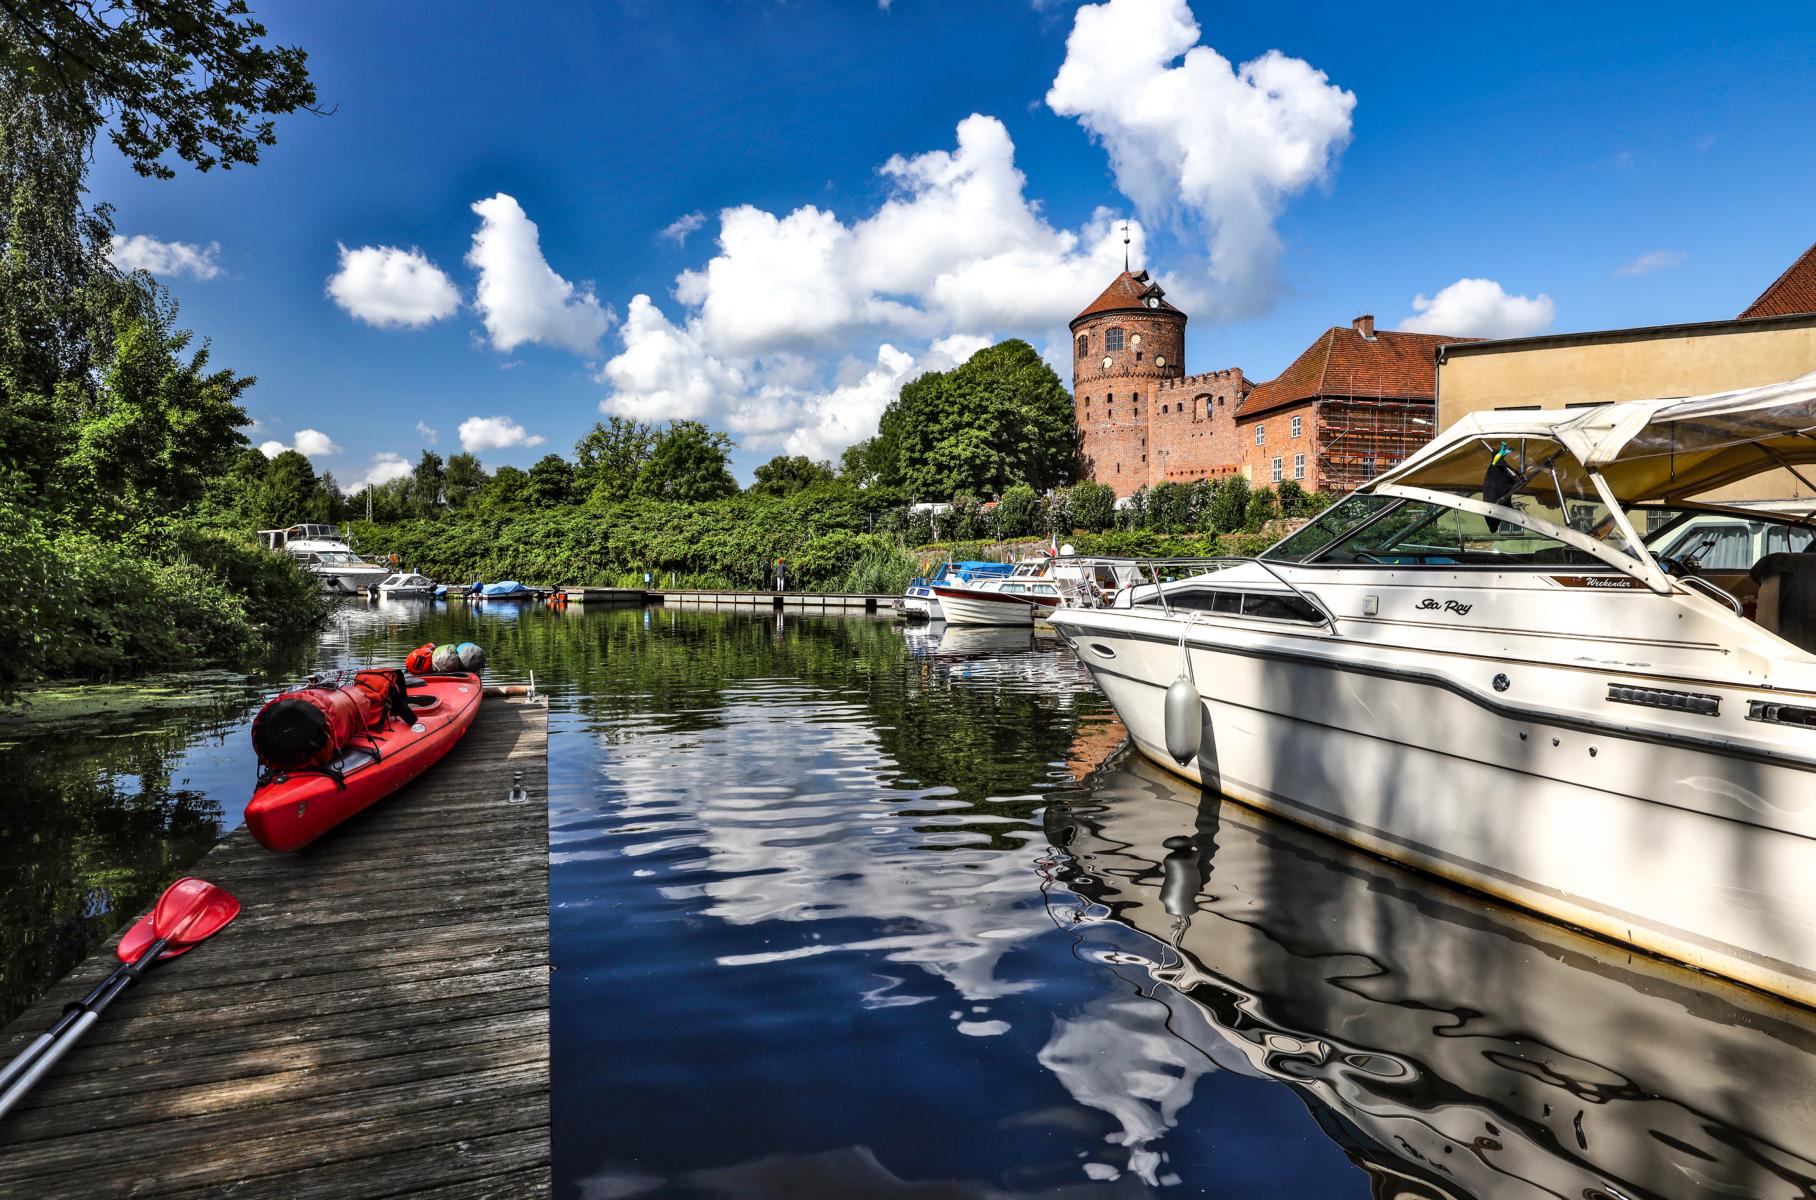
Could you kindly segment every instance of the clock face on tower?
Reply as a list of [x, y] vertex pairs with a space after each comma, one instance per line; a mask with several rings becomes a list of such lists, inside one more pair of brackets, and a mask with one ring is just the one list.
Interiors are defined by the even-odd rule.
[[1151, 309], [1156, 309], [1159, 307], [1160, 301], [1158, 297], [1149, 297], [1146, 302], [1147, 306]]
[[1103, 358], [1102, 363], [1103, 369], [1108, 370], [1113, 366], [1113, 358], [1107, 355]]
[[1166, 357], [1157, 355], [1155, 359], [1155, 364], [1157, 367], [1164, 368], [1167, 364]]

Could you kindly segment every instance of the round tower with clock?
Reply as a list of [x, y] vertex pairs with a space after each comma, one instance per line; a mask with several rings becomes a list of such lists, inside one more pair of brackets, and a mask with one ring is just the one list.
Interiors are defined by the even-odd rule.
[[1125, 269], [1102, 294], [1070, 322], [1074, 353], [1074, 402], [1084, 477], [1113, 487], [1123, 497], [1164, 476], [1159, 464], [1149, 465], [1152, 407], [1162, 383], [1182, 379], [1186, 314], [1167, 302], [1159, 284], [1144, 271], [1135, 274]]

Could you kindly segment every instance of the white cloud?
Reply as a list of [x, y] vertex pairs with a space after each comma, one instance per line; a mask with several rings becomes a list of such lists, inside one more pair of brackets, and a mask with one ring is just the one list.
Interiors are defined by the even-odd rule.
[[385, 451], [374, 454], [367, 472], [346, 485], [344, 490], [350, 494], [370, 486], [377, 486], [412, 474], [412, 467], [402, 456], [394, 452]]
[[420, 328], [457, 312], [462, 296], [450, 278], [417, 249], [406, 250], [390, 246], [365, 246], [353, 249], [340, 245], [338, 270], [327, 281], [326, 291], [335, 303], [357, 319], [381, 328]]
[[115, 265], [127, 271], [144, 271], [160, 277], [181, 277], [186, 275], [198, 280], [211, 280], [222, 272], [217, 260], [220, 247], [218, 242], [211, 242], [205, 247], [178, 241], [164, 242], [147, 235], [140, 234], [129, 236], [114, 235], [111, 239], [109, 255]]
[[[1122, 268], [1124, 248], [1116, 214], [1101, 208], [1077, 231], [1053, 227], [1027, 197], [1010, 138], [1001, 121], [974, 114], [957, 125], [955, 149], [891, 158], [879, 168], [891, 191], [875, 211], [851, 220], [809, 204], [780, 215], [747, 205], [721, 211], [715, 252], [706, 263], [677, 277], [676, 295], [684, 311], [672, 319], [645, 294], [632, 299], [619, 335], [623, 346], [598, 375], [610, 389], [601, 410], [643, 420], [702, 419], [733, 432], [748, 450], [781, 449], [825, 459], [875, 431], [876, 419], [907, 377], [958, 362], [999, 335], [1024, 334], [1038, 339], [1064, 324]], [[1130, 222], [1131, 252], [1137, 263], [1145, 251], [1145, 230]]]
[[312, 429], [298, 430], [292, 443], [288, 444], [277, 440], [269, 440], [261, 443], [259, 449], [269, 458], [292, 449], [312, 459], [342, 453], [342, 448], [323, 432]]
[[[1024, 193], [1025, 179], [1014, 163], [1014, 147], [1001, 121], [974, 113], [957, 125], [955, 150], [893, 157], [879, 169], [893, 190], [871, 216], [850, 222], [810, 204], [780, 216], [746, 204], [721, 211], [717, 252], [704, 266], [677, 277], [676, 297], [695, 312], [688, 323], [711, 352], [736, 358], [845, 345], [855, 334], [872, 329], [915, 338], [989, 329], [1040, 330], [1067, 321], [1123, 267], [1121, 235], [1111, 212], [1102, 208], [1077, 232], [1051, 227]], [[1146, 247], [1143, 228], [1131, 223], [1132, 253], [1138, 263]]]
[[703, 212], [695, 211], [681, 216], [661, 231], [659, 236], [673, 241], [678, 245], [684, 245], [687, 237], [705, 225], [706, 218]]
[[1416, 313], [1400, 322], [1398, 329], [1415, 332], [1493, 338], [1516, 337], [1536, 333], [1551, 324], [1556, 312], [1554, 303], [1546, 293], [1533, 298], [1522, 295], [1508, 295], [1497, 281], [1465, 277], [1446, 287], [1432, 297], [1417, 294], [1411, 304]]
[[311, 458], [341, 453], [341, 447], [333, 442], [326, 434], [314, 429], [302, 429], [296, 433], [293, 445], [297, 451]]
[[1291, 196], [1329, 181], [1337, 157], [1350, 140], [1355, 97], [1305, 61], [1271, 50], [1237, 67], [1199, 39], [1201, 31], [1184, 0], [1111, 0], [1077, 10], [1066, 57], [1045, 99], [1054, 113], [1075, 117], [1108, 152], [1120, 190], [1151, 220], [1172, 219], [1184, 234], [1204, 236], [1222, 315], [1244, 315], [1266, 308], [1276, 289], [1276, 266], [1282, 244], [1273, 224]]
[[529, 434], [518, 422], [507, 416], [477, 417], [466, 418], [459, 426], [458, 434], [463, 450], [470, 453], [517, 446], [534, 447], [546, 441], [542, 436]]
[[1674, 267], [1683, 263], [1688, 258], [1684, 252], [1675, 250], [1658, 250], [1643, 254], [1631, 261], [1615, 268], [1614, 274], [1622, 276], [1636, 276]]
[[538, 229], [513, 197], [502, 193], [471, 205], [482, 221], [466, 261], [480, 272], [475, 299], [494, 349], [507, 352], [529, 342], [571, 350], [582, 355], [594, 353], [600, 338], [615, 322], [615, 314], [601, 305], [589, 289], [577, 287], [554, 272], [542, 255]]
[[632, 298], [620, 334], [624, 349], [604, 365], [600, 379], [612, 386], [613, 394], [601, 405], [602, 411], [648, 421], [719, 418], [746, 392], [744, 373], [719, 361], [703, 347], [692, 329], [673, 325], [644, 293]]
[[419, 420], [415, 425], [415, 429], [425, 442], [432, 445], [438, 442], [438, 431], [428, 425], [423, 421]]

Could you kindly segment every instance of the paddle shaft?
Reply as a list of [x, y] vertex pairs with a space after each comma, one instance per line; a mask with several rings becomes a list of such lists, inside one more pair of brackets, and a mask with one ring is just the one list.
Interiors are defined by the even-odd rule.
[[60, 1037], [131, 967], [131, 963], [123, 962], [79, 1001], [68, 1004], [51, 1028], [34, 1040], [0, 1070], [0, 1089], [6, 1089], [18, 1075], [24, 1072], [44, 1049]]
[[[13, 1074], [16, 1065], [23, 1061], [26, 1067], [0, 1096], [0, 1120], [17, 1104], [88, 1030], [117, 996], [135, 981], [169, 945], [171, 937], [155, 940], [140, 957], [131, 963], [124, 963], [77, 1006], [72, 1006], [51, 1030], [33, 1042], [27, 1051], [8, 1065], [7, 1071]], [[193, 916], [182, 923], [183, 930], [193, 921]]]

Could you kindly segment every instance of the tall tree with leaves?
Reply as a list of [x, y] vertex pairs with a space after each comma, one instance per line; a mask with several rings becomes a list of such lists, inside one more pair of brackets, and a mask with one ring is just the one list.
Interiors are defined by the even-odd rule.
[[680, 420], [671, 423], [662, 435], [638, 479], [636, 494], [650, 498], [681, 502], [712, 500], [736, 494], [739, 489], [729, 470], [729, 452], [734, 447], [729, 437], [696, 421]]
[[1054, 372], [1025, 341], [1010, 340], [977, 352], [969, 361], [949, 371], [928, 373], [905, 385], [883, 415], [873, 453], [883, 481], [901, 485], [917, 500], [945, 500], [961, 492], [998, 497], [1010, 486], [1024, 483], [1040, 493], [1070, 483], [1078, 472], [1072, 399]]
[[294, 523], [325, 519], [325, 514], [318, 516], [320, 492], [313, 467], [305, 456], [294, 450], [285, 450], [272, 459], [261, 488], [258, 506], [258, 521], [265, 528], [281, 528]]
[[837, 478], [828, 462], [818, 462], [801, 455], [789, 456], [779, 455], [755, 469], [753, 486], [749, 489], [752, 494], [761, 495], [786, 496], [810, 488], [835, 482]]
[[471, 453], [463, 452], [449, 456], [446, 466], [446, 499], [449, 509], [462, 510], [469, 506], [488, 478], [479, 459]]
[[529, 501], [538, 507], [548, 508], [570, 503], [574, 500], [575, 475], [573, 465], [559, 455], [550, 453], [531, 466], [527, 474], [527, 488]]
[[660, 435], [654, 426], [614, 415], [603, 423], [598, 422], [575, 445], [576, 460], [575, 487], [582, 496], [602, 501], [622, 500], [633, 494], [639, 476], [655, 450]]
[[440, 511], [444, 504], [447, 480], [447, 474], [444, 462], [438, 453], [425, 449], [411, 475], [410, 488], [410, 506], [415, 515], [423, 517], [431, 516]]
[[202, 171], [257, 163], [262, 149], [275, 144], [274, 116], [316, 108], [316, 95], [301, 48], [265, 45], [267, 31], [241, 0], [3, 0], [0, 4], [0, 72], [21, 81], [57, 123], [90, 136], [112, 121], [111, 140], [139, 174], [167, 179], [175, 173], [165, 160], [170, 154]]

